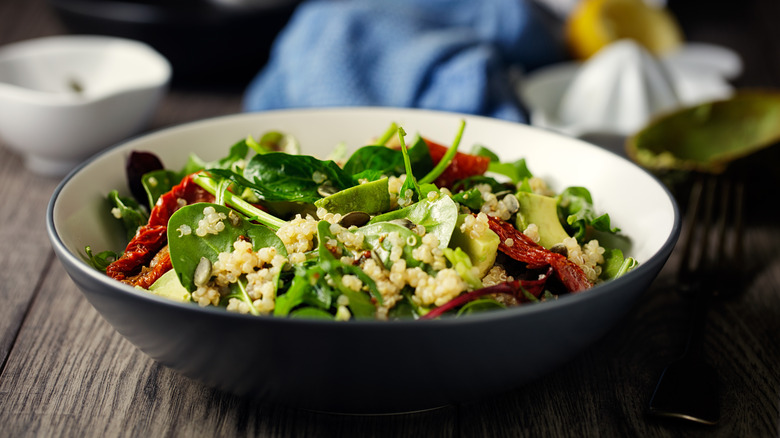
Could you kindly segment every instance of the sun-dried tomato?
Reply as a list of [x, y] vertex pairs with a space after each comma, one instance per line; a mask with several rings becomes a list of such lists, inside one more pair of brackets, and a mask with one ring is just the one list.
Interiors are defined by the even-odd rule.
[[188, 175], [179, 184], [175, 186], [168, 192], [160, 196], [150, 214], [149, 225], [163, 225], [167, 226], [168, 221], [173, 213], [183, 206], [199, 202], [213, 202], [215, 197], [194, 182], [194, 175]]
[[167, 242], [167, 227], [162, 225], [145, 225], [140, 227], [136, 234], [127, 246], [121, 257], [109, 265], [106, 270], [106, 274], [110, 277], [124, 282], [130, 277], [138, 273], [143, 266], [150, 262], [154, 256]]
[[167, 244], [154, 255], [154, 256], [148, 266], [143, 266], [140, 272], [134, 276], [125, 279], [124, 282], [147, 289], [164, 274], [173, 268]]
[[[461, 152], [457, 152], [450, 164], [440, 176], [436, 179], [435, 184], [439, 187], [444, 187], [451, 188], [453, 184], [458, 181], [472, 176], [484, 174], [487, 170], [490, 162], [489, 158], [480, 156], [473, 155]], [[424, 140], [428, 146], [432, 160], [436, 165], [442, 158], [449, 148], [426, 139]]]
[[[550, 251], [534, 242], [527, 236], [510, 224], [494, 217], [488, 216], [490, 229], [500, 237], [499, 250], [515, 260], [526, 263], [531, 268], [538, 268], [548, 265], [552, 267], [555, 275], [569, 292], [576, 292], [591, 288], [593, 285], [580, 267], [563, 255]], [[511, 245], [506, 244], [507, 240], [511, 241]]]
[[194, 183], [193, 175], [188, 175], [179, 184], [160, 197], [152, 209], [147, 225], [140, 227], [120, 258], [108, 266], [106, 270], [107, 275], [117, 280], [147, 288], [170, 268], [170, 262], [161, 264], [154, 269], [148, 269], [152, 261], [159, 251], [167, 245], [167, 223], [173, 213], [184, 205], [200, 202], [213, 202], [214, 197], [204, 189]]

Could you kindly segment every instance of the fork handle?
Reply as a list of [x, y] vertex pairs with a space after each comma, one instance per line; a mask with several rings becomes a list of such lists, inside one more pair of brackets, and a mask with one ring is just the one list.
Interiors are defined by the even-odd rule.
[[710, 288], [701, 284], [696, 287], [696, 292], [693, 299], [688, 337], [685, 350], [684, 355], [703, 356], [704, 335], [705, 331], [707, 314], [709, 310], [712, 298], [712, 294]]

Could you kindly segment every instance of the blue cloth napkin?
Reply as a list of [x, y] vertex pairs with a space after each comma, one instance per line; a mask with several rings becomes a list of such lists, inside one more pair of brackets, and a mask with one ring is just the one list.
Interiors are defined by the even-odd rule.
[[515, 66], [527, 71], [566, 58], [559, 33], [547, 15], [530, 0], [312, 0], [301, 4], [275, 41], [269, 61], [249, 85], [244, 95], [244, 111], [255, 111], [285, 108], [340, 106], [385, 106], [424, 108], [475, 114], [523, 122], [527, 119], [510, 81], [509, 68]]

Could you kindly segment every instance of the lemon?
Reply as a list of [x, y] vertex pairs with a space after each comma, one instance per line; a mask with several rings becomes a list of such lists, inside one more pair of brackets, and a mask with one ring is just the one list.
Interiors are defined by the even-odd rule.
[[679, 46], [683, 40], [682, 32], [676, 20], [668, 10], [648, 5], [642, 0], [582, 0], [568, 18], [566, 24], [566, 41], [571, 53], [575, 58], [583, 60], [588, 58], [610, 43], [626, 38], [633, 39], [654, 54], [661, 54]]

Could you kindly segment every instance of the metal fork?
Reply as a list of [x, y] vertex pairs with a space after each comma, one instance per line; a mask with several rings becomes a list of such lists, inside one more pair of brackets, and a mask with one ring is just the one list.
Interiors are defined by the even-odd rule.
[[[705, 181], [703, 177], [696, 180], [692, 187], [684, 231], [684, 239], [677, 280], [680, 288], [694, 293], [694, 304], [686, 348], [682, 356], [667, 366], [657, 384], [649, 405], [650, 413], [656, 416], [688, 420], [709, 425], [717, 424], [720, 416], [718, 375], [714, 368], [706, 362], [703, 345], [707, 311], [712, 297], [733, 294], [739, 290], [739, 273], [737, 267], [742, 255], [742, 216], [744, 192], [744, 184], [740, 181], [719, 180], [713, 176]], [[718, 214], [713, 228], [713, 218], [717, 203]], [[714, 250], [710, 250], [710, 243], [714, 239]], [[716, 199], [716, 192], [720, 192], [720, 199]]]

